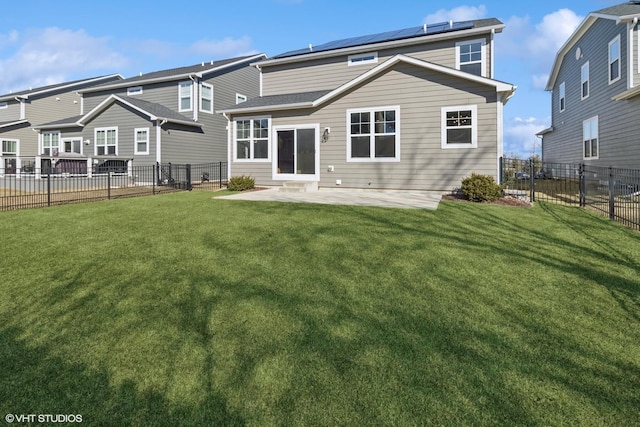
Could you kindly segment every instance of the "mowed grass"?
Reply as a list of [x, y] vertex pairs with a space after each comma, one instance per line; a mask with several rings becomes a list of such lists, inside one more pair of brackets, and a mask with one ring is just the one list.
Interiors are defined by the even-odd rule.
[[0, 414], [81, 414], [86, 425], [639, 425], [640, 415], [640, 235], [586, 211], [541, 203], [530, 209], [447, 202], [434, 211], [236, 201], [212, 199], [212, 193], [196, 192], [1, 213], [0, 346]]

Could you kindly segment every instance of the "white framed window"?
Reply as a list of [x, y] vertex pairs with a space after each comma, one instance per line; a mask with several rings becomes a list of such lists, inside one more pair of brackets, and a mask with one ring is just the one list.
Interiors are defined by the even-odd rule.
[[248, 96], [238, 93], [236, 93], [236, 104], [239, 104], [243, 102], [246, 102], [248, 98], [246, 97]]
[[565, 111], [566, 105], [566, 95], [565, 82], [562, 82], [559, 86], [559, 111], [561, 112]]
[[369, 53], [353, 55], [348, 56], [348, 65], [350, 66], [367, 64], [376, 63], [378, 62], [378, 52], [373, 52]]
[[583, 151], [584, 159], [597, 159], [599, 155], [598, 116], [583, 121]]
[[2, 151], [2, 156], [17, 156], [18, 152], [18, 150], [19, 140], [15, 139], [2, 139], [2, 147], [1, 145]]
[[445, 149], [460, 148], [477, 148], [477, 105], [462, 106], [442, 107], [441, 112], [441, 148]]
[[395, 106], [364, 109], [353, 109], [347, 110], [347, 162], [387, 162], [400, 160], [400, 106]]
[[193, 107], [192, 105], [193, 91], [193, 86], [192, 81], [185, 81], [179, 83], [179, 112], [186, 111], [191, 111]]
[[485, 61], [486, 39], [477, 39], [456, 43], [456, 68], [462, 71], [481, 76], [486, 76], [486, 71]]
[[149, 155], [149, 128], [134, 128], [134, 154], [139, 155]]
[[203, 82], [201, 83], [200, 96], [200, 111], [211, 113], [213, 113], [213, 86], [209, 84]]
[[582, 65], [581, 70], [581, 99], [585, 99], [589, 97], [590, 90], [589, 83], [589, 62], [587, 61], [586, 63]]
[[143, 94], [143, 87], [141, 86], [137, 86], [135, 87], [131, 87], [127, 88], [127, 96], [139, 95]]
[[270, 160], [270, 145], [271, 123], [271, 118], [267, 116], [262, 117], [240, 118], [234, 120], [234, 161], [260, 161], [262, 162]]
[[15, 139], [1, 139], [0, 149], [2, 150], [0, 153], [0, 158], [3, 162], [0, 162], [0, 175], [9, 174], [15, 174], [18, 169], [17, 157], [19, 154], [19, 140]]
[[620, 35], [619, 35], [609, 42], [608, 49], [609, 76], [609, 84], [613, 83], [621, 78], [621, 70], [620, 47]]
[[4, 109], [8, 108], [8, 103], [6, 102], [0, 102], [0, 109]]
[[41, 153], [46, 156], [57, 156], [60, 151], [60, 131], [50, 131], [46, 132], [43, 132], [41, 136], [42, 140], [42, 149]]
[[109, 128], [96, 128], [94, 132], [95, 142], [95, 155], [118, 155], [118, 127], [111, 127]]
[[82, 154], [82, 138], [64, 138], [61, 140], [62, 152], [67, 153], [71, 153]]

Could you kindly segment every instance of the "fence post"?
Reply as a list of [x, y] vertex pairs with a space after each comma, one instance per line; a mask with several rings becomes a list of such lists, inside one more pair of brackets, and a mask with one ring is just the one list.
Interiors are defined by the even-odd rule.
[[152, 170], [152, 195], [155, 195], [155, 190], [156, 182], [157, 178], [156, 165], [153, 165]]
[[185, 176], [187, 183], [187, 190], [190, 191], [192, 190], [191, 171], [191, 164], [186, 164], [185, 167]]
[[586, 207], [586, 184], [585, 167], [585, 163], [580, 163], [579, 166], [579, 207]]
[[223, 188], [222, 187], [222, 162], [219, 162], [219, 189]]
[[614, 177], [613, 168], [611, 165], [609, 168], [609, 216], [610, 220], [615, 220], [615, 182]]
[[47, 175], [47, 206], [51, 206], [51, 170], [48, 170]]
[[171, 187], [175, 188], [174, 182], [172, 176], [172, 165], [170, 161], [168, 164], [168, 183]]
[[535, 202], [535, 191], [534, 170], [534, 163], [533, 158], [529, 158], [529, 170], [530, 192], [530, 200], [531, 202]]
[[498, 183], [501, 185], [503, 185], [504, 181], [503, 173], [504, 165], [504, 157], [502, 156], [500, 157], [499, 158], [499, 168], [498, 179], [499, 179]]
[[107, 178], [107, 182], [108, 198], [110, 201], [111, 195], [111, 171], [108, 171]]

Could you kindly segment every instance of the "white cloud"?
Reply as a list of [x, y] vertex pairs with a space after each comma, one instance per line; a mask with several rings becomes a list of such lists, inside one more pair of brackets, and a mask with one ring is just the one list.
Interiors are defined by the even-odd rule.
[[205, 39], [197, 41], [190, 46], [189, 51], [195, 54], [206, 57], [207, 59], [220, 58], [228, 58], [253, 54], [257, 52], [251, 48], [252, 42], [251, 37], [245, 36], [238, 39], [227, 37], [221, 40], [209, 40]]
[[111, 72], [125, 65], [127, 61], [125, 57], [111, 49], [107, 38], [98, 38], [90, 36], [83, 30], [73, 31], [53, 27], [37, 30], [28, 30], [23, 34], [11, 33], [10, 38], [16, 42], [16, 49], [6, 59], [0, 60], [0, 93], [57, 83], [75, 78], [79, 75], [79, 70], [86, 74], [78, 78], [93, 77], [92, 72]]
[[487, 15], [487, 8], [483, 5], [478, 6], [462, 6], [447, 10], [448, 9], [441, 9], [434, 13], [426, 16], [423, 23], [430, 24], [445, 22], [450, 20], [457, 21], [461, 21], [485, 18]]
[[548, 56], [549, 52], [557, 52], [572, 34], [584, 18], [577, 15], [572, 11], [568, 9], [561, 9], [545, 16], [542, 21], [536, 25], [533, 33], [529, 36], [525, 42], [526, 50], [531, 54], [537, 57]]
[[524, 159], [534, 153], [540, 154], [541, 149], [540, 140], [536, 135], [536, 133], [550, 126], [550, 117], [542, 119], [534, 117], [530, 117], [524, 118], [520, 117], [516, 117], [504, 123], [504, 152], [506, 156], [516, 155]]

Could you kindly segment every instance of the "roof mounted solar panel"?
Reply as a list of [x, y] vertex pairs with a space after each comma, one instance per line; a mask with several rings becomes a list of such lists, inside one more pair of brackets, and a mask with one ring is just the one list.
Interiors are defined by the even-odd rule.
[[355, 37], [333, 41], [303, 49], [294, 50], [277, 55], [273, 57], [275, 59], [301, 55], [313, 52], [320, 52], [385, 42], [405, 39], [448, 32], [474, 28], [474, 23], [470, 21], [465, 22], [445, 22], [397, 30], [374, 34]]

